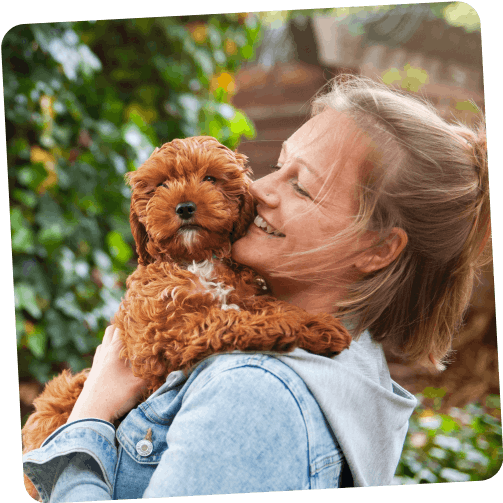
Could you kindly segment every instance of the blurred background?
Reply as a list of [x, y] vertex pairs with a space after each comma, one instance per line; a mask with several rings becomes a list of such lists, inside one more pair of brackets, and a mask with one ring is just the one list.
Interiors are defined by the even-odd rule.
[[[137, 265], [129, 223], [129, 191], [124, 182], [124, 174], [140, 165], [155, 147], [174, 138], [207, 134], [249, 156], [256, 179], [266, 174], [277, 159], [281, 145], [309, 116], [309, 100], [336, 74], [362, 74], [431, 100], [445, 118], [473, 123], [484, 106], [480, 21], [476, 12], [463, 2], [157, 18], [20, 25], [11, 29], [1, 42], [4, 90], [21, 417], [23, 424], [42, 385], [65, 367], [77, 371], [90, 366], [94, 352], [125, 291], [125, 280]], [[433, 374], [420, 367], [388, 357], [392, 378], [420, 398], [395, 480], [397, 484], [486, 479], [494, 475], [502, 463], [500, 406], [493, 273], [489, 266], [477, 286], [463, 328], [454, 342], [454, 360], [444, 373]]]

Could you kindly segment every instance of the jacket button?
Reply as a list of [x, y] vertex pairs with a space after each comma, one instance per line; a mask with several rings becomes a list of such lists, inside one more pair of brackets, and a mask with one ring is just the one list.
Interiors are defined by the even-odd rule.
[[139, 455], [144, 457], [148, 456], [152, 453], [153, 449], [153, 445], [151, 441], [145, 439], [141, 439], [136, 445], [136, 450]]

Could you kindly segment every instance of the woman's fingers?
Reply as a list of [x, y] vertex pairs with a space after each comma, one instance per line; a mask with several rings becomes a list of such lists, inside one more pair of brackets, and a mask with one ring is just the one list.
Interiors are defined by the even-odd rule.
[[121, 340], [120, 338], [121, 332], [119, 329], [114, 326], [113, 336], [112, 338], [112, 342], [120, 341]]
[[116, 331], [115, 325], [111, 325], [106, 328], [102, 343], [103, 345], [107, 345], [111, 343], [114, 335], [115, 329]]

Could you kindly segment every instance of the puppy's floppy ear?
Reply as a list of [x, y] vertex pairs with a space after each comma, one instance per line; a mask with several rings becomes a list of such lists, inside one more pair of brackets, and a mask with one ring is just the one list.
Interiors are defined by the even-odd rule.
[[245, 169], [244, 177], [246, 188], [245, 192], [240, 197], [240, 212], [238, 220], [235, 223], [231, 235], [231, 242], [235, 242], [246, 234], [248, 228], [255, 217], [255, 203], [251, 194], [249, 191], [249, 186], [252, 181], [248, 174], [252, 171], [248, 168]]
[[130, 172], [125, 175], [127, 183], [131, 186], [132, 192], [130, 210], [130, 223], [132, 234], [136, 244], [136, 250], [139, 258], [138, 261], [140, 265], [146, 265], [153, 262], [153, 258], [147, 251], [148, 235], [144, 225], [139, 220], [138, 214], [136, 210], [137, 202], [133, 192], [134, 190], [134, 174], [137, 172]]
[[133, 203], [131, 203], [130, 219], [130, 223], [132, 234], [136, 244], [136, 250], [139, 258], [138, 261], [140, 265], [147, 265], [153, 262], [151, 255], [147, 252], [146, 247], [148, 240], [148, 235], [145, 228], [143, 224], [140, 223], [137, 215], [134, 210]]

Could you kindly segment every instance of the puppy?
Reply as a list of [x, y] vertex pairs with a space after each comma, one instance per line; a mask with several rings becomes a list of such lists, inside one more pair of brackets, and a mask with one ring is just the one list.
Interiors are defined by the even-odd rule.
[[[246, 157], [230, 150], [211, 137], [194, 137], [170, 142], [155, 150], [148, 160], [137, 170], [126, 175], [132, 190], [130, 222], [138, 256], [138, 267], [127, 280], [127, 292], [112, 322], [120, 329], [124, 345], [121, 355], [130, 361], [133, 373], [147, 381], [150, 394], [161, 386], [170, 372], [180, 369], [186, 371], [211, 354], [237, 350], [287, 352], [299, 347], [314, 353], [331, 356], [350, 346], [351, 337], [339, 320], [327, 314], [310, 314], [299, 308], [271, 297], [263, 280], [251, 270], [230, 261], [231, 244], [244, 235], [255, 217], [253, 201], [249, 189], [251, 170], [246, 167]], [[43, 393], [34, 402], [35, 409], [23, 429], [24, 452], [38, 448], [49, 435], [66, 422], [84, 384], [88, 370], [73, 376], [68, 370], [47, 384]], [[37, 494], [29, 480], [25, 479], [30, 494]]]

